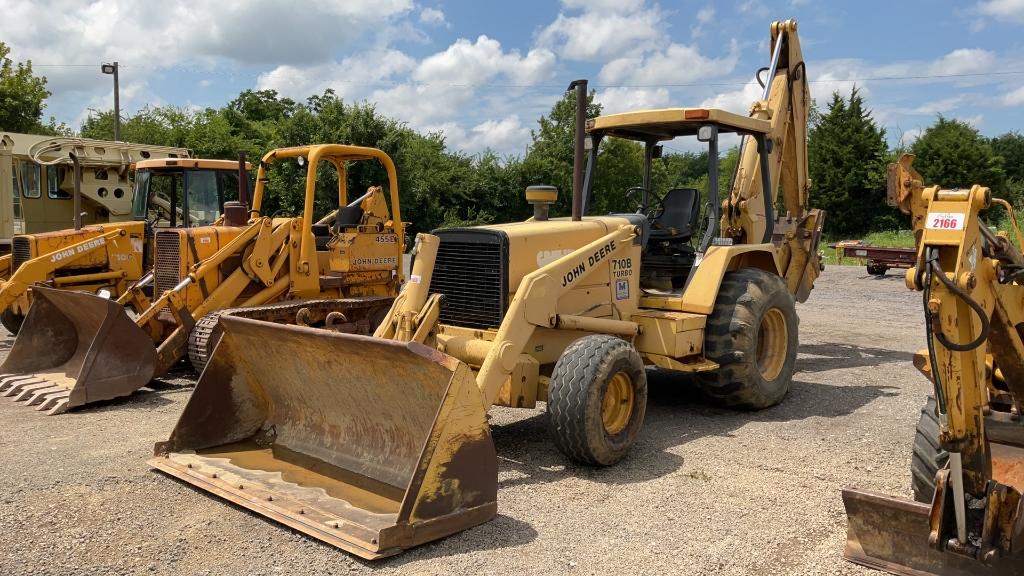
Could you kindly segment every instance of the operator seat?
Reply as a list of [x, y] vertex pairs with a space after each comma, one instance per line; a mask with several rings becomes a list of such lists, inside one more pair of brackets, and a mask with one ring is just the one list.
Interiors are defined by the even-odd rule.
[[699, 205], [700, 195], [697, 189], [691, 188], [676, 188], [671, 190], [664, 196], [662, 213], [652, 221], [650, 235], [652, 240], [688, 240], [696, 232], [700, 214]]

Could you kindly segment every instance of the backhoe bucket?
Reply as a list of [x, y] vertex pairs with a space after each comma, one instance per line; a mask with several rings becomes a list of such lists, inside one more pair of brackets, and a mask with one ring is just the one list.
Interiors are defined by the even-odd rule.
[[[844, 489], [842, 494], [848, 521], [848, 538], [843, 557], [853, 562], [895, 574], [914, 576], [931, 575], [956, 576], [963, 575], [1024, 576], [1024, 559], [1018, 556], [999, 559], [989, 565], [951, 552], [941, 552], [928, 545], [931, 505], [857, 489]], [[994, 480], [1020, 490], [1024, 489], [1024, 450], [993, 442], [989, 443]]]
[[34, 298], [24, 323], [6, 359], [0, 367], [0, 395], [14, 398], [49, 414], [57, 414], [88, 403], [125, 396], [147, 384], [151, 380], [156, 361], [156, 350], [152, 341], [128, 316], [123, 307], [116, 302], [87, 293], [58, 290], [35, 286]]
[[222, 337], [168, 441], [157, 444], [150, 466], [318, 539], [369, 560], [383, 557], [488, 521], [496, 515], [497, 463], [482, 398], [471, 370], [460, 361], [423, 345], [224, 316]]

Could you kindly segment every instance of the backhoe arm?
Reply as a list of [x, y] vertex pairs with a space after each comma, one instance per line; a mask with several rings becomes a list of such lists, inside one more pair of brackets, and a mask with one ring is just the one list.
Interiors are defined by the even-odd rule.
[[[977, 185], [968, 190], [944, 190], [937, 188], [912, 183], [915, 198], [901, 197], [900, 204], [924, 216], [914, 220], [918, 237], [918, 265], [907, 272], [908, 286], [923, 292], [929, 350], [918, 356], [918, 365], [933, 382], [939, 413], [939, 443], [949, 454], [949, 468], [938, 472], [930, 526], [932, 546], [981, 560], [1014, 553], [1014, 535], [1021, 532], [1020, 492], [995, 480], [987, 430], [993, 395], [1007, 396], [1019, 415], [1024, 394], [1024, 344], [1016, 327], [1024, 322], [1024, 285], [1017, 283], [1024, 259], [1006, 237], [989, 231], [979, 214], [992, 204], [990, 189]], [[903, 171], [904, 180], [914, 180], [908, 162], [895, 170]], [[991, 349], [992, 365], [986, 362]]]
[[[805, 301], [822, 266], [817, 249], [825, 216], [823, 211], [809, 208], [810, 181], [808, 174], [807, 145], [807, 119], [811, 101], [807, 83], [806, 73], [795, 20], [773, 22], [771, 26], [771, 57], [761, 99], [752, 104], [750, 116], [771, 123], [768, 135], [747, 135], [742, 142], [739, 162], [728, 198], [724, 201], [721, 227], [723, 234], [737, 244], [776, 243], [782, 271], [790, 291], [798, 301]], [[775, 214], [781, 189], [783, 213]]]

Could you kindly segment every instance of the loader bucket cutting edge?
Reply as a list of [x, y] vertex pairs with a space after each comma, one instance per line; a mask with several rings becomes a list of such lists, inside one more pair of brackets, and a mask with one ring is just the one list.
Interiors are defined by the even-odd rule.
[[122, 306], [116, 302], [87, 293], [61, 290], [35, 286], [33, 303], [6, 359], [0, 366], [0, 395], [13, 397], [50, 414], [56, 414], [89, 403], [128, 395], [145, 385], [151, 380], [156, 363], [156, 350], [152, 341], [128, 316]]
[[1017, 557], [1001, 558], [989, 565], [953, 553], [937, 551], [928, 545], [930, 505], [867, 491], [844, 489], [842, 495], [847, 516], [848, 534], [843, 556], [852, 562], [894, 574], [909, 576], [939, 575], [944, 576], [1024, 576], [1024, 565]]
[[482, 400], [471, 370], [464, 364], [427, 346], [225, 316], [222, 337], [168, 441], [156, 445], [151, 467], [360, 557], [374, 559], [486, 522], [496, 515], [497, 462]]

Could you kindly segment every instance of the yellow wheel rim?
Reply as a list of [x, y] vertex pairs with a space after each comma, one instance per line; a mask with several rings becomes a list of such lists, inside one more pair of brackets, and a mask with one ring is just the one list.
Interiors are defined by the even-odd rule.
[[609, 383], [605, 392], [602, 404], [602, 418], [605, 431], [611, 435], [617, 434], [626, 428], [630, 421], [635, 400], [633, 386], [631, 379], [626, 373], [620, 371], [615, 374]]
[[762, 378], [768, 381], [776, 379], [782, 371], [788, 350], [787, 325], [782, 311], [777, 308], [771, 308], [763, 317], [758, 330], [757, 351], [757, 365]]

